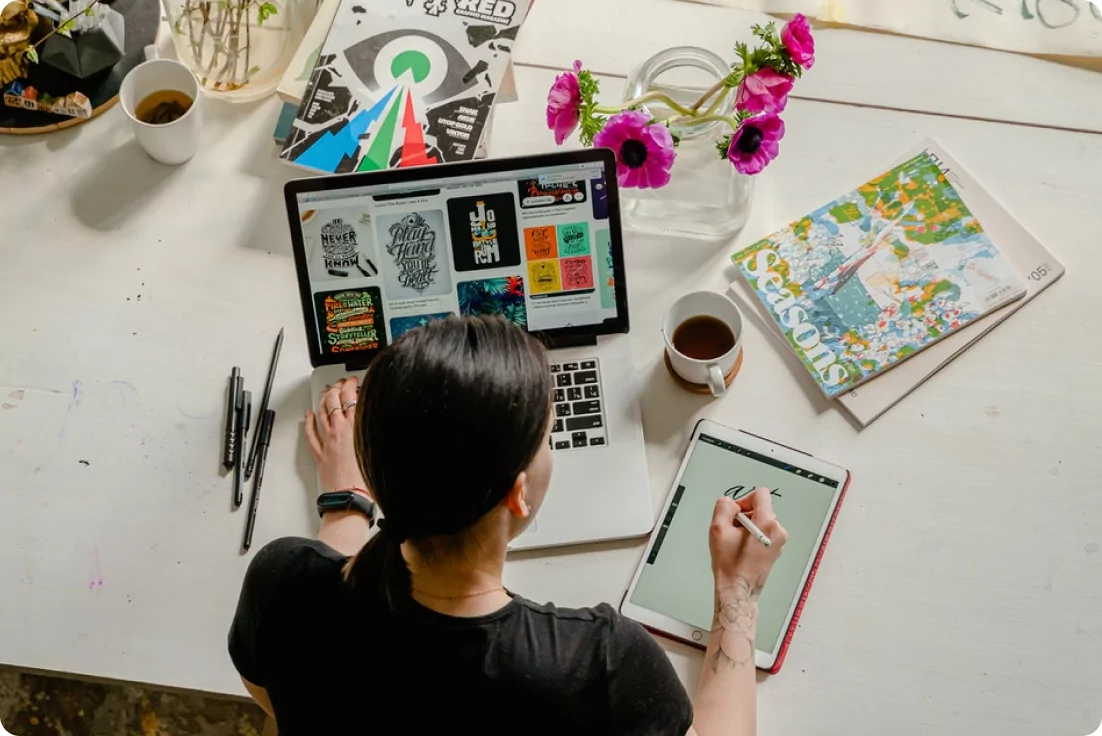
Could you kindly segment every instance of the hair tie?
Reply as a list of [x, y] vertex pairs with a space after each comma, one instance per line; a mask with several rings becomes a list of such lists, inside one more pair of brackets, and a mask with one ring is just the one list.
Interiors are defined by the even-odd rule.
[[380, 518], [377, 523], [378, 528], [380, 533], [385, 535], [395, 543], [399, 545], [408, 539], [408, 536], [403, 535], [396, 529], [394, 524], [390, 522], [385, 518]]

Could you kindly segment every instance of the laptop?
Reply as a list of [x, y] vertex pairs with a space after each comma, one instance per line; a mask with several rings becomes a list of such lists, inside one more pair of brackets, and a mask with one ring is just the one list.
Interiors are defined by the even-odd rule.
[[550, 349], [554, 412], [550, 443], [555, 456], [551, 487], [537, 518], [510, 548], [528, 549], [647, 535], [654, 522], [636, 376], [628, 337], [629, 319], [615, 162], [610, 150], [591, 150], [380, 171], [291, 181], [284, 187], [311, 363], [311, 401], [315, 406], [324, 387], [353, 373], [362, 373], [376, 354], [413, 328], [450, 315], [497, 314], [535, 335]]

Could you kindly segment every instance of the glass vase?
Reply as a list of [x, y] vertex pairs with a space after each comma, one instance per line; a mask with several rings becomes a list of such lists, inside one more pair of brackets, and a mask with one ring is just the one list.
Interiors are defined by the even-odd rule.
[[[712, 240], [729, 240], [747, 223], [752, 202], [753, 178], [738, 173], [730, 162], [717, 154], [716, 141], [733, 131], [727, 123], [719, 121], [692, 125], [672, 125], [671, 131], [681, 138], [669, 184], [661, 189], [621, 189], [621, 199], [625, 225], [632, 228]], [[653, 91], [663, 92], [680, 105], [690, 107], [711, 87], [730, 72], [730, 66], [718, 55], [699, 47], [674, 47], [656, 54], [639, 66], [628, 79], [624, 100], [631, 100]], [[678, 113], [662, 102], [654, 101], [642, 105], [646, 112], [661, 121]], [[733, 109], [735, 90], [729, 89], [723, 92], [716, 111], [729, 115]], [[711, 106], [713, 98], [704, 107]]]
[[213, 95], [233, 102], [248, 102], [267, 96], [274, 91], [295, 53], [305, 31], [301, 0], [162, 0], [178, 58], [194, 72], [202, 88]]

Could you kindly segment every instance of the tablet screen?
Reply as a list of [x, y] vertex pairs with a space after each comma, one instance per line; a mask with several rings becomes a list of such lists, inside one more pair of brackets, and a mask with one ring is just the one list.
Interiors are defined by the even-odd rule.
[[714, 587], [708, 543], [708, 531], [717, 498], [724, 495], [739, 499], [760, 485], [770, 488], [775, 512], [789, 536], [784, 551], [775, 565], [760, 596], [756, 646], [759, 651], [775, 652], [782, 638], [789, 613], [802, 588], [801, 584], [810, 561], [816, 553], [818, 540], [832, 510], [839, 482], [702, 433], [698, 438], [631, 597], [631, 603], [706, 631], [711, 628], [714, 608]]

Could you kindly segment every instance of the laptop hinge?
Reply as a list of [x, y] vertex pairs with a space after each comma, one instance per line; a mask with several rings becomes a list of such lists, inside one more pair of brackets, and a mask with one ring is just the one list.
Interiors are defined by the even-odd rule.
[[590, 347], [597, 346], [598, 343], [596, 335], [563, 336], [557, 337], [542, 336], [538, 337], [547, 349], [551, 350], [582, 347]]
[[345, 364], [345, 370], [350, 373], [357, 372], [361, 372], [366, 370], [368, 366], [368, 361], [363, 361], [359, 362], [351, 362]]

